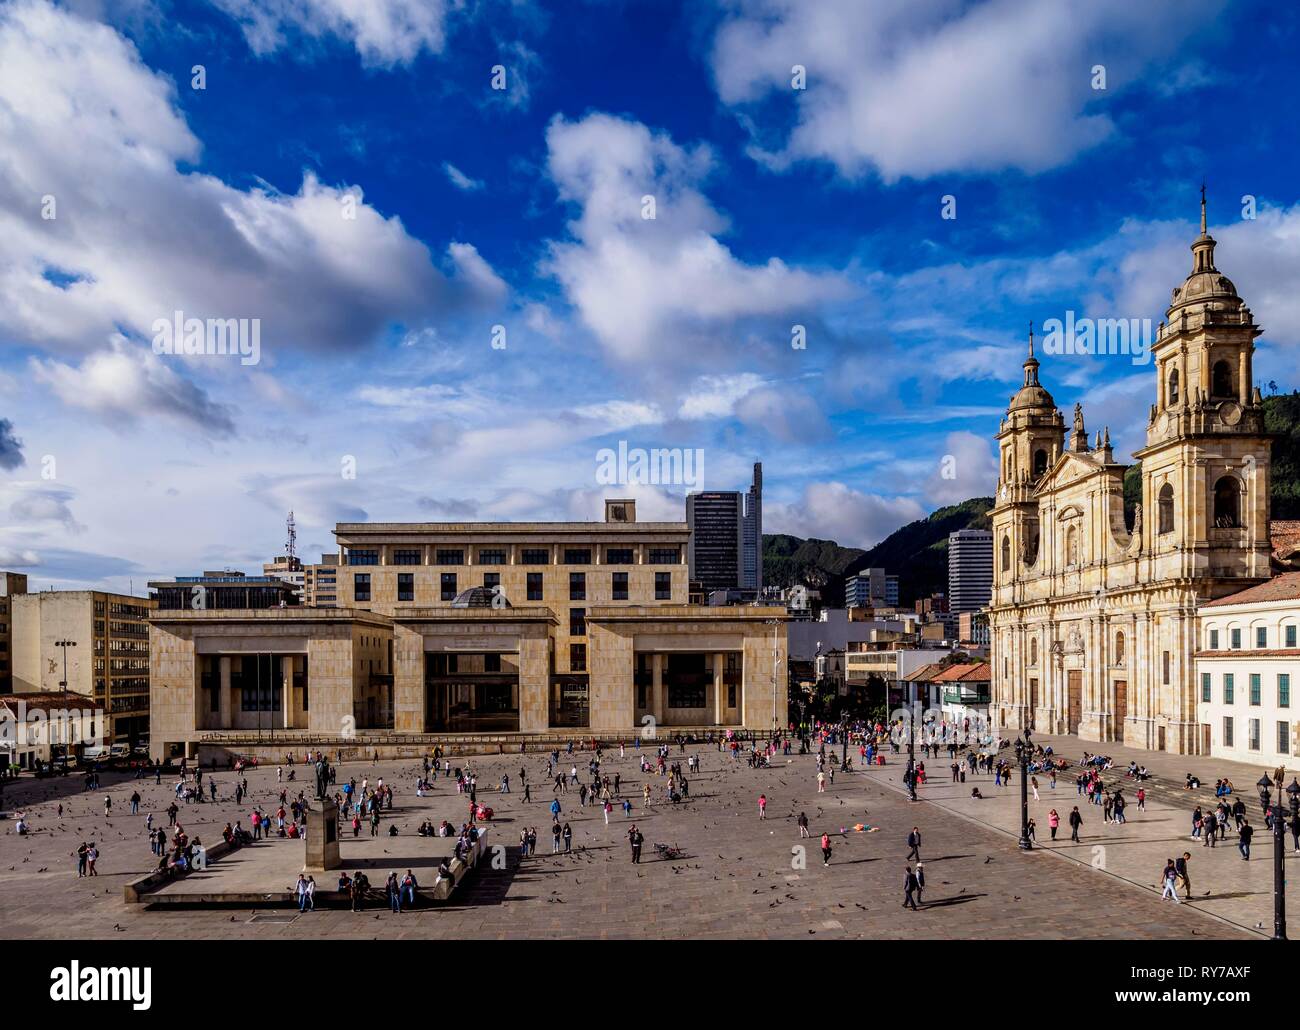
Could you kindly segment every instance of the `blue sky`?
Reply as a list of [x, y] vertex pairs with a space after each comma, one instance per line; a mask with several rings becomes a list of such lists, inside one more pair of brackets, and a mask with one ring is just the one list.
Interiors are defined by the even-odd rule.
[[[683, 485], [606, 487], [595, 478], [601, 447], [700, 447], [706, 488], [743, 489], [753, 460], [765, 462], [767, 528], [865, 546], [939, 505], [994, 491], [997, 418], [1019, 382], [1028, 322], [1076, 316], [1158, 319], [1189, 267], [1203, 178], [1219, 260], [1263, 325], [1255, 379], [1293, 390], [1300, 334], [1296, 12], [1225, 0], [1101, 0], [1085, 5], [1015, 0], [722, 0], [687, 4], [296, 0], [0, 2], [0, 567], [29, 572], [33, 586], [127, 585], [204, 568], [253, 567], [281, 549], [285, 512], [295, 510], [304, 557], [330, 549], [336, 520], [597, 519], [603, 494], [637, 495], [642, 518], [682, 519]], [[1131, 356], [1047, 355], [1041, 376], [1065, 412], [1081, 401], [1090, 431], [1107, 425], [1122, 453], [1140, 445], [1155, 381]], [[154, 322], [178, 310], [198, 319], [260, 319], [261, 360], [154, 353]]]

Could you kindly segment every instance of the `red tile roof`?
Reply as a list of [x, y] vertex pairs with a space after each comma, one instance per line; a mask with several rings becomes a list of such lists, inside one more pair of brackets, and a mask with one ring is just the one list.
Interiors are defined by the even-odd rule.
[[1260, 603], [1274, 601], [1300, 599], [1300, 572], [1281, 574], [1265, 582], [1230, 595], [1202, 604], [1202, 608], [1214, 607], [1247, 603]]

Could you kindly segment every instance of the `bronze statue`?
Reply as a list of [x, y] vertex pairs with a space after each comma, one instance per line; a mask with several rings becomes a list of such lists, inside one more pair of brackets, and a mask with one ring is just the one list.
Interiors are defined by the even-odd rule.
[[316, 777], [317, 799], [324, 800], [328, 798], [329, 776], [329, 768], [323, 756], [317, 760], [315, 768]]

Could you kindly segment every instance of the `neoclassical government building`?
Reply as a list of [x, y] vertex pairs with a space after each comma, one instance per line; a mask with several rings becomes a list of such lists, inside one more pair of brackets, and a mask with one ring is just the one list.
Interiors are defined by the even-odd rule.
[[1133, 455], [1141, 462], [1141, 504], [1127, 515], [1124, 502], [1125, 465], [1115, 461], [1107, 429], [1089, 439], [1079, 405], [1069, 429], [1040, 378], [1031, 338], [1022, 387], [1014, 394], [998, 434], [1000, 473], [992, 519], [995, 575], [989, 614], [993, 661], [991, 718], [1009, 731], [1029, 728], [1164, 751], [1197, 754], [1210, 752], [1210, 727], [1197, 721], [1197, 606], [1270, 579], [1270, 439], [1265, 432], [1261, 396], [1252, 379], [1253, 340], [1262, 333], [1232, 282], [1215, 267], [1215, 241], [1207, 232], [1203, 197], [1200, 234], [1192, 244], [1192, 272], [1176, 289], [1151, 349], [1155, 374], [1145, 445]]

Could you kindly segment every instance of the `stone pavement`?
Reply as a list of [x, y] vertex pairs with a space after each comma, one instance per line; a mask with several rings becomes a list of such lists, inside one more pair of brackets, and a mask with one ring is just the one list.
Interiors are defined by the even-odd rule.
[[[1058, 736], [1034, 734], [1034, 743], [1053, 746], [1056, 755], [1073, 763], [1052, 791], [1047, 775], [1037, 774], [1040, 801], [1029, 795], [1029, 816], [1036, 821], [1038, 847], [1054, 865], [1060, 857], [1087, 869], [1101, 871], [1157, 897], [1160, 892], [1159, 877], [1167, 859], [1191, 852], [1192, 907], [1246, 930], [1271, 936], [1273, 924], [1272, 835], [1264, 825], [1255, 784], [1265, 769], [1225, 760], [1164, 754]], [[925, 762], [929, 783], [919, 791], [923, 803], [1018, 840], [1020, 829], [1020, 786], [1018, 778], [1009, 786], [995, 787], [993, 775], [968, 775], [966, 784], [952, 784], [948, 753]], [[1235, 829], [1229, 825], [1227, 837], [1211, 849], [1191, 837], [1191, 814], [1197, 803], [1207, 812], [1213, 803], [1213, 783], [1227, 776], [1247, 804], [1249, 821], [1256, 828], [1249, 862], [1241, 860]], [[1109, 756], [1116, 767], [1102, 775], [1107, 789], [1122, 788], [1127, 802], [1126, 824], [1105, 823], [1102, 806], [1088, 804], [1086, 796], [1078, 796], [1075, 781], [1084, 751]], [[906, 755], [887, 756], [892, 764], [870, 770], [867, 776], [905, 794], [901, 779], [906, 766]], [[1145, 782], [1148, 797], [1145, 812], [1138, 810], [1135, 795], [1139, 784], [1123, 775], [1131, 759], [1146, 765], [1154, 778]], [[1084, 821], [1079, 845], [1071, 843], [1068, 816], [1076, 804]], [[1050, 840], [1047, 815], [1054, 808], [1062, 820], [1056, 843]], [[1198, 776], [1205, 787], [1196, 793], [1182, 789], [1188, 772]], [[1300, 863], [1300, 855], [1292, 855], [1290, 833], [1285, 834], [1285, 859]], [[983, 801], [969, 796], [976, 785], [984, 796]], [[1005, 749], [1002, 756], [1013, 759], [1013, 752]]]
[[[523, 805], [518, 772], [523, 764], [535, 789], [545, 786], [544, 755], [459, 759], [478, 773], [481, 799], [497, 809], [492, 833], [510, 845], [507, 870], [484, 868], [457, 903], [402, 914], [324, 909], [300, 917], [293, 909], [152, 910], [122, 902], [122, 883], [154, 865], [144, 834], [144, 811], [165, 823], [172, 783], [116, 777], [94, 796], [80, 791], [80, 779], [10, 783], [5, 795], [11, 811], [24, 808], [36, 832], [20, 839], [6, 822], [0, 841], [0, 912], [10, 938], [300, 938], [304, 933], [330, 938], [621, 938], [1042, 938], [1157, 939], [1246, 936], [1242, 931], [1183, 906], [1174, 906], [1080, 865], [1020, 854], [1004, 832], [954, 817], [938, 804], [911, 804], [875, 774], [842, 774], [819, 796], [813, 757], [778, 758], [774, 769], [752, 769], [701, 746], [703, 770], [691, 779], [691, 799], [683, 805], [641, 809], [642, 779], [632, 751], [606, 753], [607, 772], [620, 772], [647, 841], [643, 865], [630, 864], [626, 820], [618, 810], [607, 828], [597, 807], [579, 808], [576, 790], [559, 796], [574, 831], [574, 854], [550, 856], [550, 791], [536, 790], [532, 804]], [[233, 805], [234, 774], [218, 771], [219, 803], [189, 806], [179, 818], [189, 833], [216, 840], [225, 821], [248, 816]], [[901, 893], [907, 833], [914, 824], [922, 827], [928, 886], [920, 913], [901, 910]], [[339, 778], [382, 777], [395, 788], [399, 807], [413, 801], [416, 762], [343, 764]], [[103, 853], [99, 878], [77, 879], [73, 854], [80, 839], [96, 839]], [[248, 773], [253, 800], [273, 810], [277, 789], [274, 769], [264, 766]], [[381, 856], [410, 848], [420, 817], [398, 811], [398, 841], [380, 838]], [[516, 840], [525, 825], [538, 829], [538, 854], [521, 860]], [[657, 841], [676, 843], [686, 854], [678, 861], [657, 860], [652, 845]], [[824, 829], [833, 834], [833, 861], [823, 868], [817, 840]], [[814, 837], [801, 843], [795, 821], [800, 810], [808, 813]], [[127, 815], [127, 799], [137, 786], [145, 798], [141, 816]], [[436, 796], [458, 800], [453, 781], [439, 779]], [[760, 791], [769, 797], [769, 818], [759, 822], [755, 802]], [[499, 794], [491, 788], [509, 771], [515, 793]], [[103, 817], [103, 793], [114, 796], [114, 817]], [[560, 759], [585, 771], [587, 753]], [[302, 843], [276, 839], [269, 848], [302, 849]], [[856, 822], [880, 827], [879, 832], [854, 832]], [[657, 797], [665, 781], [650, 776]]]

